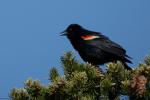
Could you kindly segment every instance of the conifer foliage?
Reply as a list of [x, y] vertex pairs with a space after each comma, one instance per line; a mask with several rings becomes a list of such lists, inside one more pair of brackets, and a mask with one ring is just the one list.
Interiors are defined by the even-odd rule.
[[92, 65], [87, 63], [83, 64], [76, 60], [72, 53], [73, 52], [68, 52], [63, 56], [61, 58], [61, 64], [63, 68], [64, 72], [64, 76], [60, 76], [56, 68], [55, 67], [51, 68], [49, 78], [50, 82], [48, 86], [44, 86], [37, 80], [28, 79], [24, 84], [24, 88], [15, 88], [11, 90], [10, 97], [13, 100], [121, 100], [120, 96], [123, 95], [127, 95], [129, 98], [129, 100], [150, 100], [150, 56], [146, 57], [144, 63], [141, 64], [133, 70], [126, 70], [121, 63], [122, 62], [112, 63], [106, 64], [107, 70], [106, 72], [102, 72], [101, 69]]

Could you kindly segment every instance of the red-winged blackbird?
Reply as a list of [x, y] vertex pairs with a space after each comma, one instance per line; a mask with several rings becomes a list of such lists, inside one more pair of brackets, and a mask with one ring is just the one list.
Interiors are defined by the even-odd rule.
[[118, 44], [112, 41], [107, 37], [103, 35], [99, 32], [90, 31], [77, 24], [70, 24], [65, 31], [63, 31], [61, 35], [65, 35], [70, 41], [74, 48], [75, 49], [77, 50], [82, 59], [86, 62], [88, 62], [94, 65], [100, 65], [109, 62], [117, 61], [117, 60], [121, 61], [123, 65], [124, 65], [126, 69], [130, 70], [131, 68], [125, 62], [132, 63], [128, 58], [132, 58], [127, 55], [126, 54], [126, 50], [123, 48]]

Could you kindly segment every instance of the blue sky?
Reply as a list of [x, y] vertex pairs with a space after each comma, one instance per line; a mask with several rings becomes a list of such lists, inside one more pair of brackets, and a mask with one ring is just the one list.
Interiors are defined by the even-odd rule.
[[[141, 62], [146, 55], [150, 54], [150, 47], [149, 43], [150, 31], [150, 0], [86, 0], [36, 0], [1, 0], [0, 3], [0, 68], [1, 66], [0, 75], [0, 97], [8, 97], [9, 90], [15, 87], [23, 87], [23, 82], [30, 77], [40, 80], [44, 84], [48, 84], [48, 74], [49, 70], [52, 66], [56, 66], [62, 74], [62, 70], [60, 66], [60, 57], [64, 52], [69, 51], [74, 51], [74, 50], [68, 40], [64, 37], [60, 37], [59, 33], [65, 29], [69, 24], [73, 23], [77, 23], [91, 30], [102, 32], [104, 34], [114, 41], [120, 44], [127, 50], [127, 54], [133, 58], [133, 65], [130, 66], [136, 66], [140, 62]], [[75, 53], [77, 59], [81, 60], [76, 51]]]

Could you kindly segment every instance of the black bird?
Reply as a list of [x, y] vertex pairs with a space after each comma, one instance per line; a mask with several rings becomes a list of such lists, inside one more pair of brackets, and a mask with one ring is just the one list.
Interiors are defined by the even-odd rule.
[[88, 30], [77, 24], [72, 24], [68, 26], [66, 30], [61, 33], [62, 36], [67, 36], [68, 40], [69, 39], [75, 50], [77, 50], [82, 59], [86, 62], [88, 62], [94, 65], [100, 65], [109, 62], [117, 61], [117, 60], [121, 61], [125, 68], [129, 70], [131, 70], [131, 68], [125, 62], [132, 63], [128, 58], [132, 58], [127, 55], [126, 54], [126, 50], [123, 48], [118, 44], [112, 41], [107, 37], [103, 35], [100, 32], [96, 32]]

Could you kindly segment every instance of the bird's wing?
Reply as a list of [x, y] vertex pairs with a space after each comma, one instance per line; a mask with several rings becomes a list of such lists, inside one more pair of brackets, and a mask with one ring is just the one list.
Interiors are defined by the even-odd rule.
[[101, 36], [98, 38], [92, 41], [88, 41], [91, 42], [87, 44], [89, 44], [98, 48], [99, 48], [104, 51], [112, 54], [117, 55], [121, 57], [126, 56], [126, 50], [121, 47], [121, 46], [116, 43], [112, 41], [108, 38], [102, 35], [103, 36]]
[[107, 37], [103, 35], [103, 34], [99, 32], [95, 32], [87, 30], [86, 30], [82, 32], [84, 32], [86, 31], [86, 33], [85, 35], [94, 35], [91, 37], [91, 41], [89, 37], [89, 41], [87, 38], [87, 44], [101, 49], [102, 50], [109, 53], [122, 57], [125, 57], [132, 58], [126, 55], [126, 50], [118, 44], [112, 41]]

